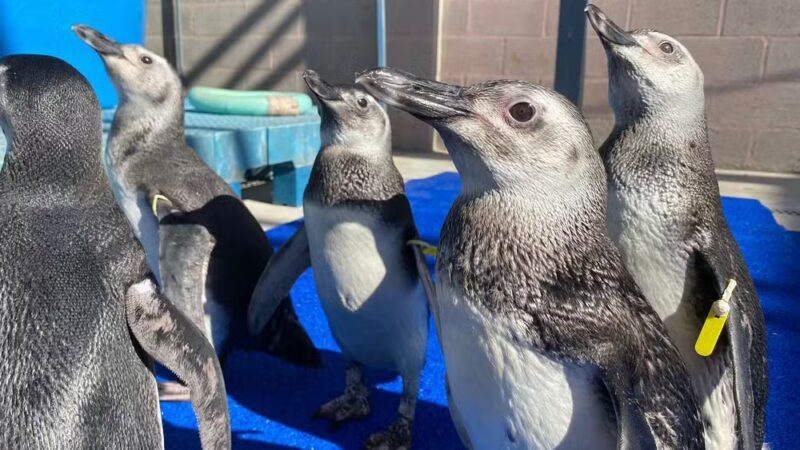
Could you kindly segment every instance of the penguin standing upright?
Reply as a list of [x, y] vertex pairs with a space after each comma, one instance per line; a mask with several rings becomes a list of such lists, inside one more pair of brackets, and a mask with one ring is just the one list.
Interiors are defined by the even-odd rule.
[[263, 327], [278, 301], [307, 267], [313, 267], [317, 290], [333, 335], [348, 363], [345, 394], [321, 406], [317, 415], [329, 418], [334, 427], [347, 420], [363, 417], [369, 413], [368, 390], [362, 381], [362, 365], [398, 371], [402, 376], [403, 391], [397, 419], [386, 432], [372, 435], [367, 442], [367, 448], [409, 448], [420, 374], [424, 364], [428, 331], [426, 285], [430, 287], [427, 268], [418, 271], [417, 254], [409, 244], [417, 235], [401, 175], [392, 161], [390, 124], [386, 112], [374, 98], [358, 87], [332, 86], [308, 69], [303, 77], [319, 101], [322, 111], [322, 148], [315, 161], [304, 197], [305, 223], [269, 264], [256, 289], [249, 313], [250, 326], [254, 332]]
[[[145, 249], [151, 268], [165, 285], [184, 280], [186, 271], [201, 271], [205, 278], [204, 309], [206, 321], [205, 328], [222, 363], [231, 350], [247, 345], [253, 345], [297, 364], [315, 366], [320, 364], [319, 354], [297, 318], [289, 298], [284, 298], [261, 335], [250, 341], [247, 333], [246, 316], [252, 292], [273, 251], [260, 225], [224, 181], [209, 168], [185, 142], [183, 93], [180, 79], [165, 59], [137, 45], [121, 45], [88, 26], [78, 25], [72, 27], [79, 37], [96, 51], [102, 59], [120, 97], [104, 160], [116, 199]], [[159, 222], [153, 206], [163, 196], [181, 215], [181, 223], [198, 225], [205, 228], [214, 241], [208, 265], [192, 261], [182, 261], [178, 258], [160, 259]]]
[[[761, 448], [763, 442], [767, 378], [767, 357], [764, 318], [752, 280], [723, 214], [708, 138], [704, 107], [703, 74], [687, 49], [672, 37], [650, 30], [624, 31], [605, 16], [599, 8], [589, 5], [586, 12], [604, 47], [608, 58], [609, 98], [615, 117], [615, 128], [600, 149], [608, 176], [608, 222], [612, 237], [620, 248], [625, 263], [647, 298], [664, 322], [685, 361], [701, 405], [707, 447], [716, 449]], [[704, 321], [728, 284], [729, 279], [738, 283], [728, 304], [731, 309], [722, 335], [712, 354], [703, 357], [694, 349]]]
[[436, 313], [449, 384], [451, 413], [469, 446], [478, 449], [517, 448], [702, 448], [702, 426], [685, 367], [660, 320], [638, 290], [605, 230], [605, 176], [586, 124], [574, 106], [553, 91], [521, 81], [494, 81], [463, 87], [428, 81], [394, 69], [380, 68], [361, 74], [356, 81], [376, 96], [434, 126], [440, 133], [462, 179], [462, 189], [443, 224], [436, 264]]
[[10, 145], [0, 179], [0, 390], [0, 447], [50, 449], [73, 448], [119, 449], [164, 447], [156, 384], [149, 355], [174, 371], [190, 387], [204, 449], [225, 449], [231, 446], [230, 424], [221, 369], [212, 348], [200, 331], [159, 291], [146, 265], [144, 253], [113, 199], [100, 160], [102, 140], [100, 108], [90, 85], [75, 69], [59, 59], [36, 55], [18, 55], [0, 59], [0, 122]]

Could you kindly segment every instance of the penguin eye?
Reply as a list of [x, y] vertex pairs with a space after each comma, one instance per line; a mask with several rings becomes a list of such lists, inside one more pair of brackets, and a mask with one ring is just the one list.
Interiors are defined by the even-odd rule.
[[140, 59], [144, 64], [152, 64], [152, 58], [146, 55], [142, 55]]
[[660, 44], [659, 47], [661, 51], [667, 54], [669, 54], [673, 53], [674, 49], [673, 45], [670, 43], [665, 41]]
[[358, 106], [362, 108], [366, 108], [368, 103], [368, 101], [364, 98], [359, 98], [357, 101]]
[[518, 122], [522, 123], [530, 121], [533, 117], [535, 113], [535, 108], [530, 103], [526, 102], [520, 102], [511, 106], [509, 112], [512, 118]]

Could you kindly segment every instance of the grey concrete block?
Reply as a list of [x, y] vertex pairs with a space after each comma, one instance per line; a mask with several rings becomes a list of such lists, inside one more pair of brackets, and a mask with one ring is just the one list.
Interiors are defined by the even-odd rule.
[[603, 78], [607, 77], [607, 56], [599, 39], [593, 31], [587, 31], [587, 38], [585, 50], [584, 69], [584, 76], [591, 79], [598, 78]]
[[542, 36], [545, 18], [545, 0], [472, 0], [469, 18], [470, 35], [497, 36]]
[[433, 36], [421, 37], [415, 37], [400, 36], [390, 38], [387, 45], [387, 59], [390, 66], [402, 69], [411, 72], [420, 76], [431, 78], [435, 77], [436, 65], [436, 41]]
[[709, 129], [709, 138], [713, 159], [716, 167], [728, 169], [747, 169], [751, 164], [749, 151], [751, 144], [752, 134], [750, 130], [745, 128], [717, 128], [713, 127]]
[[608, 102], [608, 83], [606, 79], [585, 79], [583, 89], [583, 100], [581, 108], [583, 114], [587, 117], [609, 117], [613, 114]]
[[675, 0], [665, 1], [633, 0], [630, 28], [651, 28], [670, 35], [688, 34], [693, 35], [716, 35], [718, 26], [721, 0]]
[[247, 19], [248, 13], [243, 2], [239, 3], [227, 3], [217, 4], [213, 3], [203, 4], [191, 4], [183, 6], [183, 12], [188, 20], [188, 26], [182, 28], [187, 36], [202, 36], [219, 37], [236, 34], [243, 34], [246, 30], [241, 30], [241, 25]]
[[760, 79], [762, 62], [766, 46], [763, 38], [743, 38], [689, 37], [679, 39], [689, 50], [703, 71], [707, 85], [719, 82], [752, 82]]
[[386, 2], [387, 33], [390, 37], [389, 40], [396, 36], [417, 37], [434, 36], [436, 32], [438, 24], [438, 11], [437, 2], [430, 0], [404, 0], [400, 1], [390, 1]]
[[744, 0], [727, 0], [723, 31], [723, 35], [760, 35], [783, 36], [795, 36], [800, 35], [800, 2], [796, 0], [766, 0], [762, 1]]
[[556, 53], [556, 39], [552, 37], [537, 37], [533, 38], [506, 38], [503, 63], [503, 72], [507, 77], [518, 79], [537, 80], [543, 77], [553, 77]]
[[775, 39], [771, 39], [769, 43], [769, 49], [767, 57], [766, 73], [765, 75], [768, 81], [800, 81], [800, 37], [795, 38]]
[[338, 0], [334, 1], [312, 0], [303, 2], [303, 15], [304, 19], [301, 31], [309, 36], [330, 38], [335, 36], [344, 37], [374, 36], [376, 28], [376, 5], [374, 0]]
[[451, 37], [442, 39], [442, 69], [444, 77], [453, 74], [486, 73], [502, 73], [503, 42], [502, 38], [480, 37]]
[[440, 10], [442, 15], [442, 28], [443, 36], [453, 36], [466, 34], [468, 26], [468, 17], [470, 4], [468, 0], [441, 0]]
[[760, 130], [756, 136], [753, 151], [753, 164], [756, 169], [781, 172], [800, 172], [800, 131], [796, 129], [780, 129], [776, 130]]
[[300, 0], [244, 0], [245, 10], [248, 27], [247, 36], [273, 36], [277, 34], [281, 37], [299, 37], [303, 35], [303, 31], [305, 7]]
[[761, 83], [757, 84], [743, 84], [712, 86], [706, 88], [706, 101], [709, 123], [715, 127], [752, 127], [756, 128], [779, 127], [793, 128], [798, 126], [800, 114], [800, 83]]

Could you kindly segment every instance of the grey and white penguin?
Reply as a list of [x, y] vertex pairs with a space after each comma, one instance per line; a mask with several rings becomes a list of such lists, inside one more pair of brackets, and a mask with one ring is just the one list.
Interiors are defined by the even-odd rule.
[[[262, 333], [254, 338], [247, 333], [246, 315], [253, 290], [273, 251], [261, 227], [227, 184], [207, 166], [185, 142], [184, 127], [184, 94], [180, 78], [164, 58], [138, 45], [123, 45], [85, 25], [75, 25], [72, 30], [100, 55], [120, 98], [103, 161], [116, 199], [145, 249], [151, 267], [167, 292], [174, 289], [168, 285], [199, 277], [194, 272], [187, 276], [186, 271], [200, 271], [205, 285], [202, 308], [205, 318], [205, 328], [223, 365], [229, 352], [238, 348], [265, 350], [279, 357], [304, 366], [318, 366], [321, 360], [318, 352], [299, 321], [289, 298], [284, 298]], [[152, 201], [164, 196], [172, 209], [181, 213], [180, 223], [198, 225], [210, 234], [214, 241], [210, 256], [194, 251], [199, 260], [187, 260], [180, 258], [159, 259], [162, 234]], [[185, 226], [178, 234], [182, 240], [187, 238]], [[179, 285], [175, 290], [189, 290], [193, 288]]]
[[605, 174], [584, 120], [573, 104], [549, 89], [521, 81], [494, 81], [463, 87], [429, 81], [395, 69], [381, 68], [362, 73], [356, 81], [378, 98], [434, 126], [442, 137], [462, 179], [462, 189], [443, 224], [436, 263], [436, 314], [449, 385], [451, 413], [471, 449], [516, 448], [702, 448], [702, 425], [685, 367], [664, 326], [639, 291], [607, 233]]
[[256, 332], [263, 327], [277, 303], [306, 268], [312, 267], [319, 297], [333, 335], [348, 363], [345, 394], [323, 405], [315, 415], [328, 418], [334, 427], [347, 420], [363, 417], [369, 413], [368, 390], [362, 381], [362, 365], [392, 370], [401, 373], [403, 390], [397, 418], [387, 431], [372, 435], [367, 442], [367, 448], [406, 448], [410, 445], [420, 374], [424, 364], [428, 332], [428, 312], [426, 286], [430, 286], [427, 269], [418, 270], [416, 249], [408, 244], [417, 234], [402, 178], [392, 159], [390, 123], [386, 112], [374, 98], [359, 87], [330, 85], [311, 70], [304, 72], [304, 79], [318, 100], [322, 111], [322, 147], [314, 163], [309, 183], [304, 194], [304, 224], [270, 262], [256, 289], [249, 313], [251, 331]]
[[0, 123], [10, 145], [0, 178], [0, 390], [1, 447], [49, 449], [72, 448], [163, 448], [162, 423], [151, 357], [173, 370], [190, 388], [204, 449], [226, 449], [232, 446], [223, 375], [212, 347], [199, 331], [158, 288], [145, 262], [145, 255], [114, 200], [101, 164], [102, 129], [99, 104], [88, 82], [70, 65], [55, 58], [37, 55], [18, 55], [0, 59]]
[[[629, 270], [649, 301], [666, 325], [688, 368], [702, 409], [706, 443], [709, 448], [760, 448], [764, 438], [765, 405], [767, 392], [767, 357], [764, 318], [752, 280], [723, 214], [709, 143], [704, 108], [703, 73], [685, 46], [670, 36], [651, 30], [625, 31], [608, 19], [598, 7], [591, 5], [585, 10], [604, 47], [608, 59], [609, 99], [615, 118], [614, 129], [600, 149], [608, 177], [608, 226]], [[723, 335], [711, 357], [701, 356], [695, 352], [695, 342], [714, 301], [720, 299], [729, 278], [738, 283], [730, 302], [730, 312]]]

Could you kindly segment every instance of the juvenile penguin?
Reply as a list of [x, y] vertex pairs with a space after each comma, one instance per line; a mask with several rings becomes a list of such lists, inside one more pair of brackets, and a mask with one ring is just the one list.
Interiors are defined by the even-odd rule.
[[408, 243], [417, 236], [402, 178], [392, 159], [389, 118], [381, 105], [361, 88], [330, 85], [309, 69], [304, 73], [304, 79], [318, 100], [322, 111], [322, 147], [315, 161], [304, 197], [304, 224], [271, 261], [260, 281], [250, 308], [249, 320], [253, 333], [263, 327], [273, 308], [307, 267], [313, 267], [317, 290], [333, 335], [348, 363], [345, 394], [321, 406], [316, 415], [330, 419], [334, 427], [345, 421], [366, 416], [369, 412], [368, 389], [362, 382], [362, 365], [398, 371], [402, 377], [403, 391], [397, 418], [386, 432], [372, 435], [367, 442], [367, 448], [409, 448], [420, 375], [424, 364], [428, 330], [428, 309], [424, 282], [429, 273], [418, 271], [414, 250]]
[[10, 144], [5, 164], [0, 172], [0, 387], [1, 447], [49, 449], [72, 448], [122, 449], [131, 448], [163, 448], [161, 417], [151, 356], [180, 376], [191, 389], [193, 405], [198, 418], [202, 445], [206, 449], [225, 449], [231, 446], [230, 424], [221, 369], [211, 346], [199, 330], [159, 291], [146, 265], [145, 256], [113, 198], [100, 161], [102, 138], [100, 107], [88, 82], [69, 64], [49, 56], [19, 55], [0, 59], [0, 122]]
[[[765, 405], [767, 390], [767, 354], [764, 318], [752, 280], [723, 214], [709, 145], [704, 108], [703, 74], [686, 47], [672, 37], [650, 30], [624, 31], [605, 16], [599, 8], [589, 5], [586, 12], [607, 53], [609, 78], [609, 100], [615, 115], [615, 128], [600, 149], [607, 173], [609, 202], [608, 219], [611, 235], [621, 250], [625, 263], [645, 295], [664, 322], [686, 363], [702, 408], [706, 442], [708, 448], [761, 448], [764, 436]], [[730, 313], [721, 339], [710, 357], [699, 356], [695, 351], [695, 342], [714, 301], [720, 299], [729, 278], [738, 283], [730, 302]]]
[[436, 265], [436, 313], [449, 384], [451, 413], [473, 449], [585, 448], [589, 439], [591, 448], [703, 448], [702, 431], [697, 404], [683, 363], [659, 319], [624, 268], [619, 254], [607, 234], [605, 222], [606, 193], [603, 167], [583, 118], [572, 104], [549, 89], [519, 81], [494, 81], [463, 87], [428, 81], [394, 69], [373, 69], [356, 79], [372, 94], [434, 126], [442, 137], [464, 184], [442, 227]]
[[[260, 225], [224, 181], [209, 168], [185, 142], [183, 92], [179, 77], [165, 59], [137, 45], [122, 45], [88, 26], [78, 24], [72, 28], [80, 38], [97, 52], [102, 59], [120, 98], [110, 134], [104, 161], [116, 199], [145, 249], [151, 268], [168, 291], [173, 290], [167, 284], [187, 279], [185, 271], [203, 271], [205, 290], [203, 298], [204, 326], [223, 365], [228, 352], [236, 348], [253, 346], [300, 365], [317, 366], [321, 363], [319, 354], [297, 318], [289, 297], [284, 298], [262, 334], [254, 338], [247, 335], [246, 315], [252, 292], [273, 251]], [[205, 228], [215, 242], [207, 264], [201, 264], [207, 258], [195, 251], [200, 260], [160, 259], [159, 222], [152, 206], [156, 196], [165, 197], [174, 209], [181, 212], [183, 224], [193, 223]], [[188, 279], [198, 279], [197, 274], [190, 274]], [[174, 290], [187, 290], [179, 286]]]

